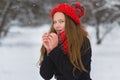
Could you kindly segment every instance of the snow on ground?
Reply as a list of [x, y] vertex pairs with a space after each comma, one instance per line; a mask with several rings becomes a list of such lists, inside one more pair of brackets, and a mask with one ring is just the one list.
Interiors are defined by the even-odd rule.
[[108, 34], [104, 40], [101, 45], [96, 45], [95, 42], [96, 44], [95, 40], [95, 36], [94, 33], [95, 35], [94, 29], [91, 28], [87, 30], [89, 31], [91, 36], [90, 37], [92, 45], [93, 51], [92, 56], [93, 54], [92, 59], [92, 68], [91, 75], [93, 79], [94, 80], [120, 80], [120, 74], [119, 70], [120, 64], [119, 65], [120, 59], [120, 41], [119, 43], [120, 39], [120, 28], [119, 26], [115, 26], [117, 27], [113, 29], [111, 33]]
[[[42, 43], [41, 38], [41, 37], [43, 33], [48, 31], [49, 27], [48, 25], [44, 25], [40, 28], [41, 27], [33, 28], [28, 28], [12, 27], [10, 30], [10, 32], [7, 37], [1, 40], [0, 49], [0, 80], [44, 80], [40, 77], [39, 73], [39, 69], [37, 65], [37, 62], [39, 58], [40, 54], [40, 48]], [[119, 55], [120, 57], [120, 48], [119, 50], [120, 44], [120, 27], [117, 27], [108, 35], [107, 36], [101, 45], [96, 45], [95, 34], [95, 30], [92, 28], [88, 27], [87, 30], [88, 30], [90, 35], [89, 37], [91, 41], [93, 51], [92, 56], [92, 65], [91, 76], [93, 80], [120, 80], [120, 74], [119, 70], [120, 64], [119, 65], [120, 60]], [[52, 80], [54, 80], [53, 78]]]

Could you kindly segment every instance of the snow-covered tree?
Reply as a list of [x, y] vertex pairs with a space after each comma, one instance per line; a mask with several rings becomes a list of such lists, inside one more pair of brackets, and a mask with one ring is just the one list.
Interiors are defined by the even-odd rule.
[[[96, 27], [96, 36], [97, 44], [101, 44], [102, 40], [106, 38], [104, 37], [109, 33], [110, 33], [113, 28], [115, 28], [115, 26], [111, 26], [111, 24], [113, 24], [115, 22], [119, 24], [120, 22], [120, 4], [119, 2], [120, 0], [88, 0], [90, 1], [86, 0], [83, 1], [81, 0], [86, 6], [86, 15], [84, 19], [83, 19], [86, 24], [92, 25]], [[101, 31], [100, 29], [101, 27], [104, 28], [104, 31]]]

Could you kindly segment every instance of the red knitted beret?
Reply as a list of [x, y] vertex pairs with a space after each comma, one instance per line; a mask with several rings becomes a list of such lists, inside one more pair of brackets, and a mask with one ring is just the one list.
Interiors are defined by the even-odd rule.
[[53, 19], [54, 14], [57, 12], [62, 12], [67, 15], [74, 21], [76, 22], [74, 23], [80, 24], [80, 19], [83, 15], [84, 17], [84, 7], [82, 4], [81, 6], [79, 2], [74, 3], [76, 4], [65, 4], [67, 3], [60, 4], [54, 7], [51, 12], [51, 16]]

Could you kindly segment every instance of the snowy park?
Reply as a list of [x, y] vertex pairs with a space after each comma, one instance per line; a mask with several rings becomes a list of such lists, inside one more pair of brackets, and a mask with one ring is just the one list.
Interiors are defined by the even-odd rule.
[[[40, 48], [42, 44], [41, 37], [44, 32], [48, 32], [49, 28], [51, 28], [47, 24], [40, 27], [32, 28], [27, 27], [23, 28], [22, 27], [14, 26], [9, 30], [9, 34], [4, 38], [1, 39], [0, 50], [0, 80], [43, 80], [43, 79], [39, 74], [39, 67], [37, 63], [39, 59], [40, 53]], [[92, 47], [92, 57], [91, 72], [91, 76], [92, 80], [120, 80], [120, 70], [119, 72], [120, 63], [119, 65], [120, 59], [120, 48], [119, 50], [120, 44], [120, 27], [118, 26], [112, 30], [111, 33], [109, 33], [103, 41], [101, 45], [97, 45], [96, 43], [95, 34], [95, 28], [89, 27], [87, 27], [87, 29], [91, 43]], [[50, 80], [55, 80], [54, 78]]]

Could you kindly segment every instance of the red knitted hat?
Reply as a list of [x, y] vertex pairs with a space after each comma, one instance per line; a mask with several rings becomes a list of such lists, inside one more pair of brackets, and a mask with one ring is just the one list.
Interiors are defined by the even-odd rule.
[[74, 3], [76, 4], [65, 4], [67, 3], [60, 4], [53, 8], [51, 12], [51, 16], [53, 19], [54, 14], [57, 12], [62, 12], [70, 17], [75, 23], [80, 24], [80, 18], [84, 16], [84, 7], [82, 4], [81, 6], [79, 2]]

